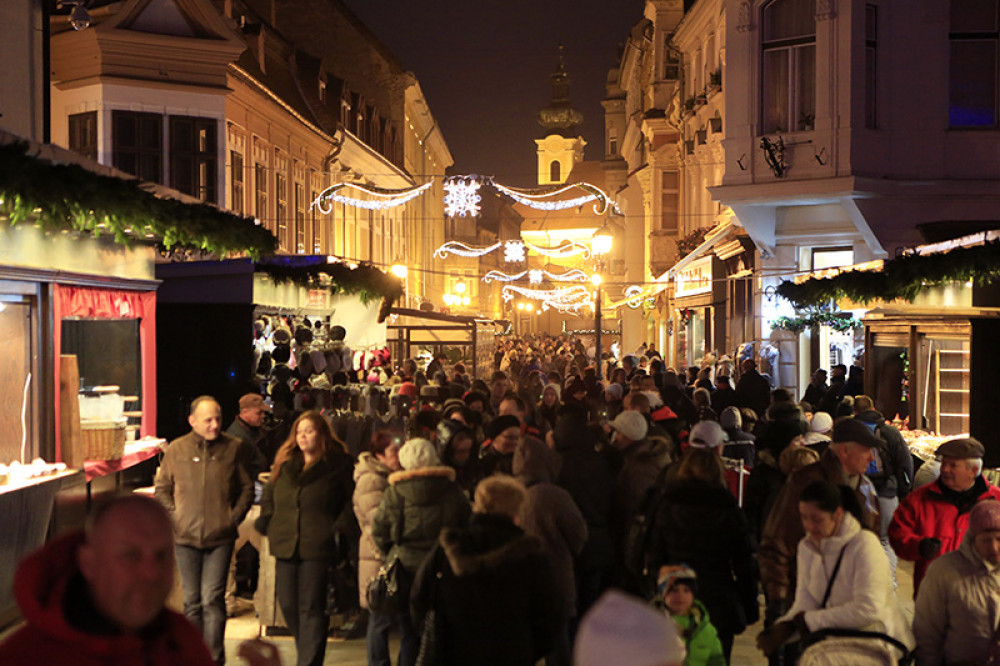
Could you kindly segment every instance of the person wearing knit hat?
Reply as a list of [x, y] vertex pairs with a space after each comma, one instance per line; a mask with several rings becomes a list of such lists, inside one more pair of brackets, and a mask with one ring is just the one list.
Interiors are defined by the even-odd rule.
[[817, 450], [821, 454], [831, 442], [830, 436], [833, 426], [833, 419], [827, 412], [815, 412], [812, 417], [809, 423], [809, 430], [804, 436], [804, 441], [806, 445]]
[[900, 503], [888, 527], [888, 537], [892, 547], [900, 559], [914, 561], [914, 595], [919, 594], [919, 587], [930, 563], [938, 556], [958, 549], [969, 526], [971, 509], [977, 502], [989, 499], [1000, 499], [1000, 490], [982, 476], [984, 448], [978, 440], [968, 437], [949, 440], [937, 449], [941, 470], [939, 478], [910, 492]]
[[583, 618], [576, 637], [574, 652], [574, 665], [579, 666], [606, 666], [620, 664], [631, 666], [683, 666], [687, 653], [677, 625], [641, 600], [618, 591], [613, 590], [605, 593]]
[[917, 643], [916, 652], [917, 664], [990, 664], [995, 632], [995, 607], [1000, 578], [1000, 501], [985, 500], [977, 503], [970, 512], [968, 529], [958, 550], [943, 555], [930, 563], [917, 596], [913, 626]]
[[436, 447], [429, 439], [421, 438], [414, 438], [407, 441], [402, 447], [399, 452], [399, 460], [401, 465], [404, 470], [414, 470], [441, 465], [441, 461], [438, 455]]
[[694, 570], [685, 564], [664, 567], [658, 579], [657, 586], [658, 597], [657, 602], [678, 626], [687, 651], [685, 666], [706, 666], [727, 663], [721, 641], [704, 605], [696, 599], [697, 593], [697, 576]]
[[641, 413], [629, 410], [622, 412], [612, 421], [607, 425], [617, 433], [614, 439], [615, 445], [621, 449], [626, 448], [632, 444], [643, 440], [646, 436], [648, 429], [648, 425], [646, 420]]
[[498, 472], [511, 475], [514, 453], [522, 437], [520, 420], [515, 415], [503, 415], [490, 420], [484, 429], [484, 433], [486, 437], [480, 454], [483, 467], [483, 474], [488, 476]]

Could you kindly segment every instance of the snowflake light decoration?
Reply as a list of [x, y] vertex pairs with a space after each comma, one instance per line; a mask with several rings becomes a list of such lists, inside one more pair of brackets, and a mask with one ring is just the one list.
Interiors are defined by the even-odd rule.
[[526, 254], [525, 243], [521, 241], [506, 241], [504, 244], [504, 261], [511, 263], [524, 262], [526, 258]]
[[539, 269], [532, 269], [528, 271], [529, 282], [536, 285], [541, 283], [543, 276], [543, 271]]
[[478, 193], [481, 183], [474, 177], [467, 178], [450, 178], [444, 181], [443, 187], [447, 191], [444, 197], [445, 215], [452, 217], [463, 217], [469, 215], [475, 216], [479, 214], [481, 197]]

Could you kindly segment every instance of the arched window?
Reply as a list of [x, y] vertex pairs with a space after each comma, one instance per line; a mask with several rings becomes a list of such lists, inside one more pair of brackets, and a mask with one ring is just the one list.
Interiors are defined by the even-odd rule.
[[559, 161], [555, 160], [550, 163], [550, 182], [561, 182], [561, 165]]
[[815, 116], [816, 41], [815, 0], [775, 0], [764, 7], [761, 22], [763, 35], [761, 61], [762, 65], [762, 133], [782, 132], [813, 129]]

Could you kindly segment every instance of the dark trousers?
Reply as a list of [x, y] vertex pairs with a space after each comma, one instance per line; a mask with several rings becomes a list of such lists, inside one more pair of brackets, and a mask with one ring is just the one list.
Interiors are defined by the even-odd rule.
[[389, 635], [394, 623], [401, 635], [400, 651], [397, 662], [398, 666], [412, 666], [416, 661], [420, 645], [420, 636], [414, 628], [408, 612], [403, 612], [395, 614], [381, 614], [370, 611], [367, 631], [366, 642], [368, 662], [368, 666], [391, 666], [391, 660], [389, 648]]
[[181, 577], [184, 599], [184, 615], [201, 630], [212, 658], [220, 665], [225, 664], [225, 652], [224, 639], [226, 619], [225, 590], [234, 543], [230, 542], [213, 548], [203, 549], [181, 545], [175, 547], [177, 563]]
[[300, 560], [276, 559], [275, 580], [278, 602], [287, 624], [295, 639], [298, 666], [321, 666], [324, 660], [327, 642], [327, 633], [329, 622], [326, 611], [329, 570], [327, 560]]

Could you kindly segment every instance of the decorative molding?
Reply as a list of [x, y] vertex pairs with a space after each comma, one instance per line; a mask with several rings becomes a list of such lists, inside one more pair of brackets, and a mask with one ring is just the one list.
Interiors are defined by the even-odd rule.
[[833, 19], [836, 15], [836, 0], [817, 0], [816, 7], [816, 20], [819, 21]]
[[737, 19], [735, 27], [737, 31], [742, 33], [749, 32], [752, 28], [752, 20], [751, 7], [749, 2], [745, 1], [739, 4], [737, 15]]

